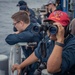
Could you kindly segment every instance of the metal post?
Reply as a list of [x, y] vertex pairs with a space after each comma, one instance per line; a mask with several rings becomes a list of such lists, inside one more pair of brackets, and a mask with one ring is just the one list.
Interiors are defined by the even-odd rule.
[[73, 18], [75, 18], [75, 0], [71, 1], [73, 2], [73, 4], [74, 16]]
[[69, 7], [68, 9], [69, 0], [66, 0], [66, 11], [68, 14], [68, 11]]
[[20, 64], [21, 62], [21, 47], [18, 45], [13, 45], [11, 48], [9, 60], [9, 75], [17, 75], [17, 71], [16, 71], [13, 73], [12, 74], [11, 68], [13, 64]]
[[63, 11], [66, 12], [66, 0], [63, 0]]

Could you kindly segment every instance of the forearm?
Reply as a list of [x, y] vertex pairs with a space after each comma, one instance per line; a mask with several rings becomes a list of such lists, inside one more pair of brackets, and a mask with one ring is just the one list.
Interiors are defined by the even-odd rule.
[[27, 66], [39, 60], [38, 59], [35, 55], [34, 52], [28, 57], [28, 58], [19, 65], [21, 69], [22, 69]]
[[49, 58], [47, 64], [47, 68], [48, 72], [53, 72], [54, 73], [58, 71], [59, 71], [61, 65], [62, 59], [62, 47], [55, 45], [55, 46], [52, 53]]

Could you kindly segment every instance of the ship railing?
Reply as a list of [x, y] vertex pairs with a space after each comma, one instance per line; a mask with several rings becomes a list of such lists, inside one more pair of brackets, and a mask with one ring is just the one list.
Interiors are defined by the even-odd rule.
[[[22, 50], [21, 46], [27, 46], [33, 44], [33, 45], [37, 43], [34, 42], [32, 43], [20, 43], [13, 45], [12, 45], [9, 58], [9, 75], [17, 75], [17, 71], [14, 71], [13, 74], [11, 69], [14, 64], [20, 64], [22, 62], [22, 58], [25, 58], [23, 53]], [[47, 70], [48, 69], [44, 69], [43, 71], [42, 69], [42, 75], [54, 75], [49, 73], [48, 74]]]

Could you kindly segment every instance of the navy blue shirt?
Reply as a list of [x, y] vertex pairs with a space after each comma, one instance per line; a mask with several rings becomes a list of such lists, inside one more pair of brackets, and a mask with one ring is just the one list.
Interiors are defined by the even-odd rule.
[[34, 16], [30, 15], [30, 23], [38, 23], [37, 18]]
[[35, 12], [31, 9], [29, 7], [30, 15], [31, 15], [35, 17]]
[[[41, 54], [42, 54], [40, 46], [41, 42], [39, 43], [37, 48], [34, 50], [36, 51], [34, 51], [36, 56], [41, 60], [43, 61], [41, 62], [47, 62], [48, 59], [53, 49], [54, 45], [54, 41], [50, 40], [48, 36], [45, 37], [46, 49], [46, 57], [44, 59]], [[50, 46], [51, 46], [51, 47], [50, 48]]]
[[[61, 70], [61, 74], [56, 74], [54, 75], [61, 75], [62, 74], [63, 75], [64, 75], [65, 72], [70, 70], [70, 69], [75, 63], [75, 36], [74, 36], [70, 34], [65, 40], [64, 42], [64, 46], [62, 56], [62, 61]], [[41, 41], [38, 46], [35, 50], [34, 52], [37, 57], [44, 62], [48, 62], [47, 61], [52, 51], [55, 44], [54, 41], [50, 40], [47, 36], [45, 39], [46, 45], [46, 56], [44, 59], [41, 55], [41, 51], [40, 46]], [[66, 75], [67, 75], [67, 74], [66, 73]]]
[[[10, 45], [12, 45], [22, 42], [37, 42], [37, 43], [42, 39], [41, 34], [34, 33], [32, 30], [32, 29], [35, 24], [30, 24], [25, 30], [18, 34], [10, 34], [6, 37], [5, 41]], [[32, 52], [31, 48], [25, 49], [27, 48], [23, 47], [23, 51], [26, 51], [24, 52], [26, 57], [28, 57]]]
[[35, 24], [30, 24], [25, 30], [18, 34], [10, 34], [7, 36], [5, 40], [8, 44], [13, 45], [20, 42], [39, 42], [41, 38], [42, 37], [38, 34], [35, 34], [32, 30], [32, 29], [34, 25]]
[[[33, 32], [32, 28], [33, 30], [33, 26], [37, 25], [35, 24], [37, 23], [33, 24], [31, 23], [25, 30], [18, 34], [10, 34], [6, 37], [5, 41], [10, 45], [13, 45], [17, 43], [24, 42], [28, 42], [26, 43], [31, 42], [37, 42], [38, 43], [42, 38], [41, 34]], [[36, 63], [38, 62], [34, 63], [30, 65], [27, 67], [28, 73], [28, 75], [33, 75], [33, 74], [35, 70], [38, 66], [38, 63]], [[25, 56], [26, 58], [34, 51], [34, 49], [33, 51], [31, 47], [26, 48], [25, 46], [22, 46], [22, 49]], [[33, 48], [35, 49], [37, 47]]]

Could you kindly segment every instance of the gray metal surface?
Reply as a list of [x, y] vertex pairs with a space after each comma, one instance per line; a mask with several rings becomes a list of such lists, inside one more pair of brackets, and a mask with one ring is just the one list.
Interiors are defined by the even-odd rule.
[[43, 69], [45, 70], [42, 70], [42, 75], [54, 75], [52, 74], [47, 72], [47, 69]]
[[8, 75], [8, 57], [6, 55], [2, 55], [1, 53], [0, 58], [0, 75]]

